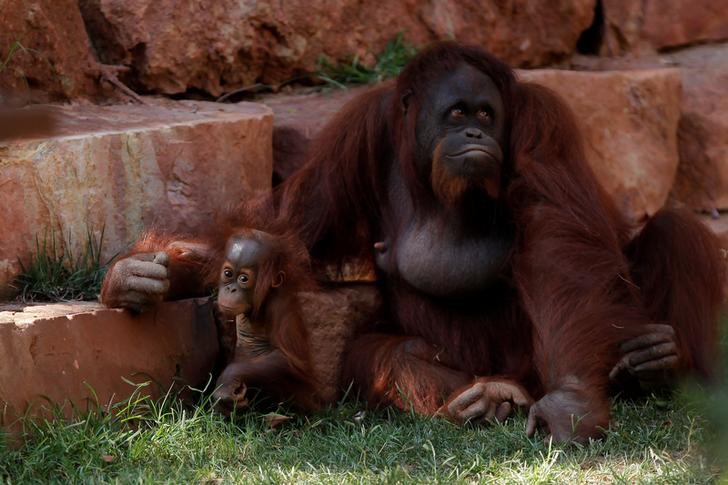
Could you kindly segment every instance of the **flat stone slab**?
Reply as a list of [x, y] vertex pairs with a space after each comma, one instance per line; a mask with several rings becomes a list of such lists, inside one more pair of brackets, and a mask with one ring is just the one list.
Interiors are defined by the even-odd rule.
[[371, 89], [370, 85], [345, 89], [335, 89], [322, 92], [305, 94], [273, 95], [261, 98], [261, 102], [273, 110], [274, 116], [274, 128], [290, 127], [295, 129], [309, 139], [314, 137], [333, 116], [348, 102]]
[[560, 95], [573, 111], [584, 138], [586, 157], [601, 184], [614, 199], [621, 211], [633, 220], [639, 220], [646, 215], [652, 215], [665, 205], [675, 180], [679, 164], [678, 139], [678, 126], [681, 114], [681, 75], [678, 69], [658, 69], [623, 71], [585, 72], [546, 69], [540, 70], [518, 71], [521, 79], [548, 87]]
[[573, 59], [571, 64], [572, 68], [594, 70], [679, 68], [682, 78], [681, 116], [679, 124], [678, 139], [680, 163], [671, 198], [691, 208], [701, 210], [728, 209], [728, 43], [697, 46], [678, 51], [640, 57], [605, 58], [581, 56]]
[[105, 228], [102, 257], [106, 260], [133, 243], [144, 229], [154, 227], [176, 232], [193, 232], [229, 206], [230, 201], [239, 201], [270, 189], [272, 172], [272, 111], [263, 105], [252, 103], [230, 105], [202, 102], [161, 102], [150, 99], [148, 105], [91, 106], [87, 105], [54, 107], [58, 120], [57, 135], [44, 140], [6, 141], [0, 143], [0, 298], [11, 293], [8, 283], [19, 273], [19, 260], [27, 261], [36, 244], [36, 235], [41, 241], [54, 235], [62, 250], [67, 244], [75, 254], [87, 243], [87, 230], [97, 238]]
[[198, 386], [207, 382], [219, 352], [218, 335], [211, 302], [207, 298], [161, 303], [155, 310], [139, 315], [134, 315], [126, 311], [106, 308], [95, 302], [78, 302], [30, 306], [23, 309], [0, 306], [0, 426], [12, 428], [18, 417], [27, 413], [32, 416], [49, 416], [50, 403], [63, 405], [67, 414], [74, 408], [84, 411], [90, 405], [116, 403], [128, 397], [136, 388], [127, 382], [140, 383], [152, 381], [141, 391], [155, 397], [166, 391], [174, 383]]

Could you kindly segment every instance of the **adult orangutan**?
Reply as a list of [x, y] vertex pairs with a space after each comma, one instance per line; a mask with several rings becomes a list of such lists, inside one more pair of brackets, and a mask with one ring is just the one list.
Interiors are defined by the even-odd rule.
[[[622, 386], [663, 385], [681, 372], [710, 375], [715, 351], [716, 316], [721, 300], [722, 270], [716, 239], [697, 221], [682, 212], [664, 211], [655, 215], [636, 237], [596, 180], [585, 160], [583, 146], [571, 113], [555, 95], [545, 88], [517, 81], [510, 68], [478, 48], [444, 42], [419, 54], [393, 84], [386, 84], [351, 101], [310, 145], [304, 166], [279, 186], [276, 197], [280, 217], [298, 231], [315, 261], [329, 263], [356, 257], [372, 258], [379, 269], [389, 314], [388, 324], [352, 340], [344, 367], [345, 381], [352, 381], [371, 404], [390, 404], [428, 414], [441, 414], [459, 422], [507, 417], [515, 406], [529, 407], [528, 433], [541, 428], [560, 440], [596, 437], [609, 422], [609, 382]], [[140, 246], [141, 254], [119, 261], [108, 276], [103, 297], [111, 305], [147, 306], [167, 294], [165, 283], [178, 283], [185, 258], [173, 258], [168, 268], [158, 264], [135, 270], [139, 258], [148, 259], [165, 246]]]

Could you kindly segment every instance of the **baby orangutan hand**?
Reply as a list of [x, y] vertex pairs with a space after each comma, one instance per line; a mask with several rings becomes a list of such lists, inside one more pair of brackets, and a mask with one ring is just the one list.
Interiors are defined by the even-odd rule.
[[491, 422], [495, 419], [501, 422], [511, 415], [514, 409], [521, 408], [528, 409], [534, 401], [526, 390], [519, 384], [509, 379], [481, 377], [471, 384], [452, 393], [445, 404], [437, 411], [437, 415], [444, 416], [453, 421], [460, 424], [471, 423], [479, 423], [485, 421]]
[[148, 253], [138, 253], [120, 260], [109, 270], [101, 297], [102, 303], [109, 307], [116, 308], [125, 308], [137, 312], [141, 312], [164, 300], [170, 286], [168, 267], [169, 257], [165, 252], [152, 252]]
[[212, 393], [213, 401], [217, 401], [215, 407], [219, 412], [225, 415], [229, 415], [233, 410], [247, 407], [249, 402], [246, 396], [247, 390], [247, 386], [238, 380], [232, 379], [225, 381], [221, 385], [222, 376], [218, 381], [218, 388]]

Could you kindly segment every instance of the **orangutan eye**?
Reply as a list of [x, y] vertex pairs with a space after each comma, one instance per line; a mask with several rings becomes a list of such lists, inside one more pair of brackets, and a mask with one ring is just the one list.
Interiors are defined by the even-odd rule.
[[241, 274], [238, 278], [239, 283], [244, 284], [248, 282], [249, 281], [249, 277], [245, 274]]
[[453, 118], [461, 118], [464, 116], [464, 112], [462, 108], [455, 107], [450, 110], [450, 116]]
[[476, 114], [479, 120], [484, 121], [490, 121], [490, 115], [486, 110], [482, 109], [480, 109]]
[[223, 275], [227, 278], [231, 278], [233, 277], [233, 273], [232, 269], [228, 268], [225, 268], [223, 272]]

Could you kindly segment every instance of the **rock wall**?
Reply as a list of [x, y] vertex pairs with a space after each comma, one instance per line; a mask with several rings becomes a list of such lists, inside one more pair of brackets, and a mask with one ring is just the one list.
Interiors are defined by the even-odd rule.
[[644, 53], [659, 50], [673, 49], [699, 43], [728, 40], [728, 8], [725, 2], [712, 0], [600, 0], [603, 7], [604, 37], [600, 51], [601, 55], [621, 55], [627, 53]]
[[170, 94], [196, 89], [216, 96], [241, 86], [256, 82], [273, 83], [289, 79], [304, 71], [314, 71], [320, 55], [339, 60], [354, 55], [369, 63], [397, 33], [402, 32], [407, 40], [421, 46], [437, 39], [454, 39], [483, 45], [515, 65], [542, 65], [565, 57], [574, 52], [578, 36], [592, 21], [595, 0], [508, 0], [504, 1], [402, 0], [387, 3], [352, 0], [290, 0], [286, 2], [271, 2], [254, 0], [222, 0], [205, 4], [192, 0], [83, 0], [80, 5], [96, 50], [103, 62], [131, 66], [134, 80], [142, 90]]
[[68, 106], [55, 109], [59, 120], [56, 135], [49, 139], [0, 142], [0, 296], [13, 294], [9, 284], [36, 248], [36, 240], [55, 238], [63, 251], [64, 247], [76, 255], [85, 246], [89, 229], [97, 239], [104, 230], [102, 259], [106, 260], [128, 248], [144, 230], [156, 229], [180, 233], [195, 232], [228, 209], [231, 201], [240, 201], [270, 189], [272, 169], [272, 112], [264, 106], [252, 103], [221, 105], [199, 102], [182, 102], [169, 105]]
[[[366, 65], [400, 32], [408, 42], [420, 47], [437, 40], [450, 39], [482, 45], [512, 65], [524, 67], [544, 66], [567, 58], [578, 51], [606, 55], [636, 54], [728, 39], [728, 8], [713, 0], [403, 0], [387, 3], [352, 0], [290, 0], [282, 3], [257, 0], [223, 0], [212, 2], [189, 0], [6, 0], [2, 3], [4, 28], [0, 33], [0, 58], [4, 64], [6, 54], [17, 41], [23, 46], [0, 70], [0, 92], [5, 97], [18, 97], [31, 101], [79, 99], [99, 99], [120, 94], [117, 88], [101, 80], [101, 73], [115, 73], [136, 89], [148, 93], [178, 94], [190, 91], [216, 96], [256, 82], [278, 83], [315, 70], [321, 55], [337, 61], [356, 56]], [[102, 70], [99, 62], [115, 66], [114, 71]]]
[[98, 73], [91, 47], [76, 0], [1, 0], [0, 5], [2, 24], [0, 31], [0, 105], [11, 102], [42, 102], [95, 97], [100, 95], [100, 86], [96, 80]]

